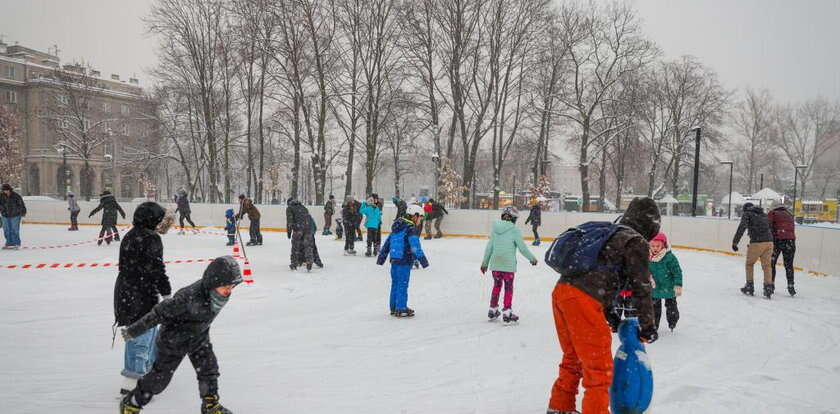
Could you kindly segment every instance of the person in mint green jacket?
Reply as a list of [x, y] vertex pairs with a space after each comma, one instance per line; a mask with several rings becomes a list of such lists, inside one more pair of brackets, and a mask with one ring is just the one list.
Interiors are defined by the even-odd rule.
[[652, 293], [655, 321], [655, 327], [658, 331], [662, 310], [662, 302], [665, 301], [666, 316], [670, 330], [673, 331], [679, 319], [679, 312], [676, 298], [682, 294], [682, 287], [683, 283], [681, 267], [676, 257], [669, 248], [668, 241], [664, 233], [660, 233], [649, 242], [650, 250], [649, 269], [655, 283]]
[[[518, 209], [509, 206], [502, 211], [501, 219], [493, 223], [492, 232], [486, 247], [481, 267], [482, 275], [490, 268], [493, 276], [494, 283], [491, 295], [490, 307], [488, 318], [495, 321], [501, 314], [505, 323], [516, 322], [520, 318], [512, 312], [513, 284], [517, 265], [516, 256], [517, 249], [532, 265], [537, 266], [537, 260], [523, 241], [521, 233], [516, 227], [515, 223], [518, 217]], [[502, 285], [505, 289], [503, 311], [499, 312], [498, 303]]]

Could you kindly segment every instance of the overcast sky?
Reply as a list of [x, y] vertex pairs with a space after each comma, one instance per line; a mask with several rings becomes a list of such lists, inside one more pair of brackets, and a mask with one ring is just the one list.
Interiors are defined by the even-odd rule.
[[[800, 100], [820, 95], [834, 99], [840, 99], [840, 9], [840, 0], [633, 0], [648, 36], [658, 43], [669, 58], [691, 53], [716, 70], [727, 88], [741, 88], [748, 85], [769, 89], [778, 100]], [[145, 71], [155, 63], [155, 41], [147, 35], [141, 18], [147, 14], [151, 0], [0, 0], [0, 33], [7, 43], [24, 45], [44, 50], [57, 43], [62, 61], [85, 60], [105, 74], [119, 73], [123, 79], [136, 74], [144, 85], [149, 82]]]

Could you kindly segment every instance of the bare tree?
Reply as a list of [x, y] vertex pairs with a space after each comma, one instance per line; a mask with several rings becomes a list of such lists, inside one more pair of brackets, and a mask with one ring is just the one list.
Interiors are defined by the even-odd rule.
[[803, 165], [808, 166], [800, 170], [799, 174], [801, 194], [806, 194], [806, 185], [823, 157], [840, 144], [840, 105], [828, 101], [822, 98], [815, 98], [795, 106], [787, 105], [779, 107], [774, 114], [775, 126], [773, 133], [775, 141], [780, 147], [793, 167]]
[[24, 164], [22, 154], [20, 150], [20, 143], [21, 133], [19, 116], [4, 106], [0, 104], [0, 151], [3, 155], [0, 159], [0, 183], [8, 183], [14, 186], [19, 186], [21, 182], [21, 175]]
[[81, 195], [87, 199], [92, 195], [94, 178], [90, 162], [104, 147], [116, 135], [129, 136], [129, 124], [125, 108], [130, 113], [130, 107], [126, 106], [106, 110], [101, 101], [101, 97], [105, 90], [100, 80], [89, 75], [89, 67], [78, 63], [71, 65], [74, 69], [68, 70], [55, 69], [52, 74], [51, 91], [46, 97], [44, 105], [40, 110], [40, 116], [46, 124], [59, 138], [58, 146], [72, 157], [77, 157], [83, 161], [84, 166], [80, 175]]
[[758, 91], [748, 88], [744, 92], [743, 100], [737, 103], [732, 118], [732, 124], [740, 139], [734, 142], [735, 154], [743, 157], [743, 161], [737, 164], [745, 170], [744, 175], [747, 193], [753, 193], [754, 185], [758, 172], [767, 164], [768, 158], [772, 153], [774, 149], [770, 141], [770, 131], [772, 127], [772, 113], [773, 109], [772, 100], [769, 91], [765, 90]]
[[604, 7], [591, 4], [585, 9], [564, 15], [560, 23], [569, 40], [567, 44], [572, 73], [564, 90], [569, 92], [556, 96], [560, 104], [556, 112], [576, 124], [579, 134], [576, 138], [579, 151], [579, 166], [584, 209], [588, 208], [590, 195], [589, 178], [589, 165], [592, 160], [615, 133], [618, 126], [608, 127], [604, 126], [612, 115], [601, 112], [601, 104], [610, 96], [610, 92], [624, 76], [645, 66], [656, 53], [654, 45], [642, 36], [640, 23], [629, 5], [614, 3]]
[[159, 35], [169, 46], [161, 49], [160, 59], [162, 65], [168, 65], [181, 71], [195, 94], [202, 122], [200, 133], [206, 137], [207, 170], [209, 189], [209, 201], [214, 202], [220, 199], [218, 158], [215, 95], [220, 79], [218, 67], [222, 40], [221, 32], [225, 19], [225, 9], [223, 0], [157, 0], [146, 20], [149, 30]]

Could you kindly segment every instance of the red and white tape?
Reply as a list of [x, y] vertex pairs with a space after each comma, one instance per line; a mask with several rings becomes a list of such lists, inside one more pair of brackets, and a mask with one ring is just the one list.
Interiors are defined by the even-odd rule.
[[[120, 263], [117, 262], [83, 262], [79, 263], [54, 263], [24, 264], [0, 265], [0, 269], [16, 269], [20, 270], [29, 269], [47, 269], [68, 268], [72, 268], [76, 269], [81, 268], [115, 267]], [[212, 262], [216, 258], [199, 258], [197, 259], [177, 259], [164, 261], [165, 264], [180, 264], [203, 263], [207, 263]]]
[[[56, 249], [74, 247], [80, 246], [87, 245], [99, 242], [114, 236], [114, 233], [109, 236], [104, 236], [91, 240], [80, 242], [59, 245], [41, 246], [23, 246], [17, 247], [17, 249], [24, 250], [39, 250]], [[123, 228], [119, 228], [117, 234], [131, 228], [132, 227], [128, 226]]]

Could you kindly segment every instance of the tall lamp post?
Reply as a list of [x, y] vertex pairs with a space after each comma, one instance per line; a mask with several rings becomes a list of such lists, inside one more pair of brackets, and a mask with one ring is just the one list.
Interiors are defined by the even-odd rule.
[[697, 212], [698, 193], [699, 175], [700, 153], [700, 147], [701, 127], [694, 127], [688, 132], [695, 131], [695, 142], [694, 177], [692, 199], [692, 216], [696, 218]]
[[65, 201], [67, 198], [67, 194], [70, 190], [70, 176], [69, 171], [67, 167], [67, 154], [66, 145], [63, 143], [59, 143], [57, 147], [57, 151], [62, 157], [63, 162], [62, 167], [64, 177], [65, 185], [63, 197]]
[[798, 175], [798, 171], [801, 169], [807, 169], [809, 165], [797, 165], [799, 166], [795, 166], [795, 174], [794, 183], [793, 198], [792, 207], [794, 219], [796, 218], [796, 213], [795, 206], [797, 191]]
[[732, 193], [733, 175], [733, 171], [734, 161], [721, 161], [720, 164], [725, 165], [730, 165], [729, 184], [729, 190], [728, 197], [729, 201], [728, 206], [728, 219], [732, 220], [731, 219], [732, 207]]
[[113, 175], [114, 171], [113, 164], [113, 156], [107, 153], [103, 155], [105, 159], [108, 163], [108, 169], [109, 171], [107, 176], [108, 178], [105, 189], [112, 191], [112, 193], [116, 194], [113, 188]]

